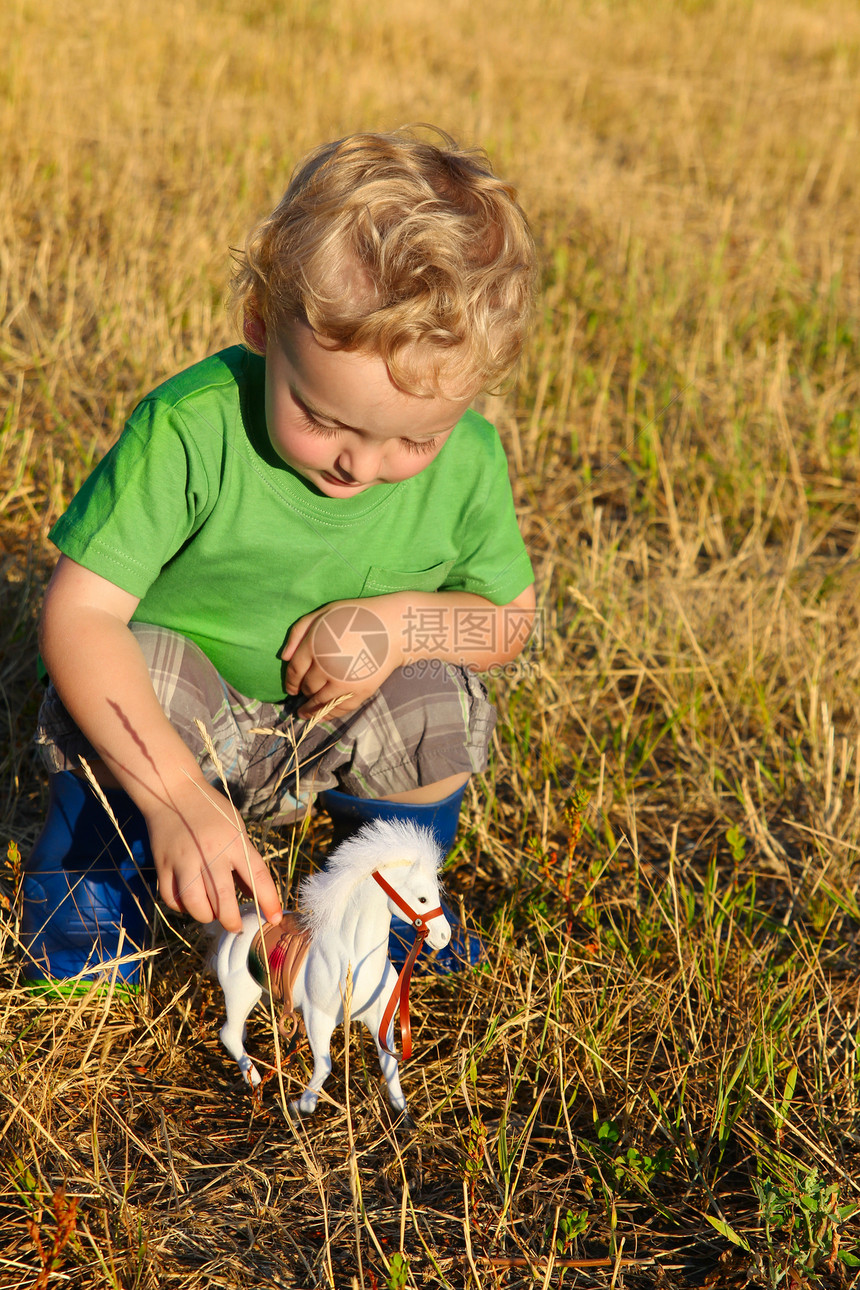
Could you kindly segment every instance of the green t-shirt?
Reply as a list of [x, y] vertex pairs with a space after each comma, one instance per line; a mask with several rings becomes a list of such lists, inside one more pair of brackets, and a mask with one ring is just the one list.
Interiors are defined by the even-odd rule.
[[473, 411], [466, 412], [435, 459], [417, 475], [398, 483], [376, 485], [353, 498], [329, 499], [278, 458], [269, 443], [264, 414], [264, 360], [236, 346], [202, 361], [153, 391], [133, 412], [121, 436], [89, 478], [49, 535], [63, 553], [141, 600], [133, 619], [173, 628], [196, 642], [231, 684], [246, 696], [277, 703], [285, 694], [280, 653], [293, 622], [330, 601], [401, 591], [466, 590], [500, 605], [509, 603], [534, 580], [530, 562], [517, 526], [504, 453], [495, 428]]

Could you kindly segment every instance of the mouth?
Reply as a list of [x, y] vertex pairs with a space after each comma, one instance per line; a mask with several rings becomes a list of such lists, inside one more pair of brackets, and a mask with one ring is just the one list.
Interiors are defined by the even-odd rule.
[[328, 485], [351, 489], [363, 487], [363, 485], [357, 481], [345, 480], [326, 471], [321, 471], [321, 477]]

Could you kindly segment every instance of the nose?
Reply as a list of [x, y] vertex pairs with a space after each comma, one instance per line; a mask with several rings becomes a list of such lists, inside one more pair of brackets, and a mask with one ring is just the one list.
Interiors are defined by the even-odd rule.
[[371, 483], [379, 477], [384, 449], [381, 445], [364, 443], [345, 446], [337, 458], [336, 466], [357, 483]]
[[452, 929], [446, 917], [434, 919], [434, 923], [438, 924], [438, 938], [442, 946], [447, 945], [451, 939]]

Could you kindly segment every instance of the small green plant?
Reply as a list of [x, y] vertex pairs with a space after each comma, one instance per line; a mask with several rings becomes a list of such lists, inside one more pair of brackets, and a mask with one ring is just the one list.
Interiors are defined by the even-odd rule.
[[470, 1202], [474, 1205], [474, 1194], [478, 1179], [485, 1166], [485, 1148], [487, 1136], [486, 1129], [479, 1115], [472, 1115], [470, 1122], [469, 1135], [463, 1167], [468, 1184]]
[[[860, 1267], [860, 1258], [851, 1248], [843, 1247], [842, 1226], [860, 1210], [857, 1204], [839, 1205], [838, 1184], [823, 1182], [814, 1168], [804, 1174], [802, 1170], [796, 1171], [792, 1181], [775, 1180], [770, 1177], [752, 1181], [763, 1223], [772, 1286], [778, 1286], [788, 1274], [812, 1274], [823, 1268], [832, 1274], [838, 1264], [851, 1268]], [[784, 1233], [782, 1241], [776, 1240], [776, 1233]]]
[[726, 840], [730, 848], [733, 860], [735, 864], [739, 864], [744, 860], [747, 843], [747, 838], [737, 826], [733, 824], [726, 831]]
[[[572, 929], [574, 913], [582, 911], [582, 901], [577, 911], [573, 909], [572, 887], [574, 871], [575, 853], [583, 828], [583, 813], [590, 799], [587, 791], [575, 785], [564, 806], [564, 818], [568, 831], [564, 858], [561, 862], [557, 848], [546, 849], [535, 837], [529, 839], [526, 849], [529, 855], [535, 861], [541, 877], [549, 889], [561, 900], [565, 917], [565, 930], [569, 935]], [[537, 897], [533, 903], [540, 906], [540, 912], [548, 913], [545, 901]], [[602, 865], [597, 863], [597, 873], [602, 872]]]
[[401, 1254], [397, 1252], [391, 1256], [389, 1263], [389, 1275], [387, 1283], [387, 1290], [405, 1290], [409, 1273], [409, 1261]]
[[15, 894], [19, 890], [21, 879], [22, 859], [20, 850], [15, 840], [9, 840], [7, 847], [7, 864], [5, 868], [6, 873], [11, 874], [11, 888], [13, 894], [11, 900], [4, 892], [0, 892], [0, 906], [6, 910], [10, 911], [15, 899]]
[[64, 1248], [70, 1244], [75, 1245], [78, 1202], [77, 1197], [67, 1201], [64, 1186], [59, 1186], [54, 1193], [51, 1202], [55, 1222], [53, 1232], [46, 1232], [43, 1222], [43, 1213], [41, 1209], [26, 1220], [26, 1226], [42, 1266], [35, 1283], [35, 1290], [45, 1290], [53, 1272], [62, 1265]]
[[620, 1131], [615, 1121], [604, 1121], [597, 1127], [597, 1145], [583, 1143], [583, 1150], [594, 1161], [594, 1168], [591, 1172], [592, 1181], [600, 1183], [604, 1188], [609, 1185], [614, 1192], [640, 1192], [650, 1196], [652, 1182], [655, 1177], [668, 1174], [672, 1165], [672, 1155], [666, 1148], [661, 1146], [653, 1156], [643, 1152], [633, 1145], [619, 1151]]
[[559, 1255], [564, 1255], [568, 1253], [577, 1238], [585, 1233], [588, 1225], [588, 1214], [586, 1210], [581, 1210], [575, 1213], [569, 1208], [564, 1215], [560, 1216], [556, 1236], [556, 1250]]
[[605, 1121], [598, 1126], [597, 1134], [598, 1142], [605, 1151], [611, 1151], [612, 1147], [620, 1141], [620, 1132], [615, 1122]]

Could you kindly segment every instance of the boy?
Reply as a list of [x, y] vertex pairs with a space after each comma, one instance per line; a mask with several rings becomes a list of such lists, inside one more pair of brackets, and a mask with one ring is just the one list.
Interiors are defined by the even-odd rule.
[[[281, 903], [264, 861], [249, 841], [241, 815], [284, 821], [302, 816], [316, 790], [342, 829], [386, 813], [430, 824], [449, 849], [469, 774], [483, 770], [495, 715], [474, 672], [515, 658], [524, 644], [534, 606], [533, 575], [516, 523], [504, 456], [496, 432], [468, 406], [478, 392], [498, 384], [519, 357], [536, 277], [533, 243], [512, 189], [494, 176], [483, 154], [463, 151], [445, 135], [438, 146], [401, 132], [357, 135], [324, 146], [300, 164], [279, 207], [252, 233], [234, 279], [234, 305], [246, 341], [184, 371], [148, 396], [50, 534], [62, 554], [46, 595], [39, 638], [50, 682], [37, 733], [51, 777], [51, 808], [25, 877], [23, 928], [29, 979], [98, 975], [101, 964], [143, 945], [154, 879], [167, 906], [236, 931], [240, 925], [234, 882], [257, 895], [264, 918], [280, 922]], [[117, 817], [131, 856], [81, 773], [84, 756]], [[236, 809], [223, 797], [199, 722], [214, 741]], [[134, 982], [140, 969], [133, 955], [119, 973]]]

